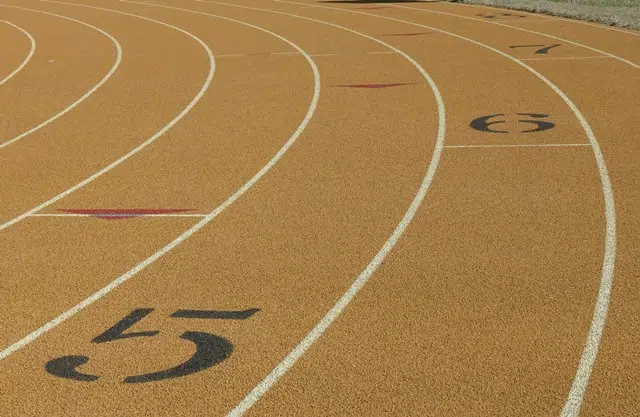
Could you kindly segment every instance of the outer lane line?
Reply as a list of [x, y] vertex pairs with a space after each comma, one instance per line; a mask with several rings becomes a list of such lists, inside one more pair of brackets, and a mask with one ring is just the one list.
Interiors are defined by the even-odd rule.
[[616, 253], [616, 217], [613, 191], [605, 161], [598, 141], [590, 125], [577, 107], [563, 91], [540, 73], [522, 61], [495, 48], [472, 39], [443, 30], [413, 22], [369, 13], [324, 6], [303, 4], [284, 0], [273, 0], [277, 2], [294, 4], [307, 7], [313, 7], [360, 14], [407, 24], [428, 29], [452, 36], [490, 50], [512, 61], [526, 69], [546, 84], [567, 104], [581, 124], [590, 143], [593, 151], [602, 185], [605, 214], [605, 240], [603, 262], [600, 285], [592, 319], [583, 351], [567, 399], [561, 412], [561, 417], [577, 417], [579, 413], [598, 352], [607, 316], [614, 276]]
[[0, 86], [4, 84], [8, 81], [23, 69], [31, 59], [35, 53], [36, 47], [36, 42], [32, 35], [28, 32], [22, 28], [10, 22], [4, 20], [0, 20], [0, 21], [13, 27], [20, 31], [29, 39], [30, 43], [30, 50], [26, 57], [20, 65], [12, 72], [0, 81]]
[[555, 17], [549, 17], [548, 20], [552, 20], [564, 22], [570, 22], [599, 28], [602, 29], [609, 30], [630, 35], [636, 36], [640, 36], [640, 32], [636, 32], [615, 27], [604, 25], [606, 24], [599, 24], [588, 22], [582, 21], [575, 19]]
[[[282, 36], [263, 28], [231, 18], [155, 4], [132, 2], [128, 3], [133, 3], [186, 11], [210, 16], [247, 26], [271, 35], [283, 41], [299, 51], [309, 64], [312, 70], [314, 79], [314, 92], [307, 113], [296, 129], [273, 157], [249, 180], [225, 201], [205, 216], [200, 221], [180, 235], [168, 244], [104, 287], [76, 305], [16, 342], [0, 351], [0, 360], [4, 359], [80, 312], [112, 291], [127, 281], [186, 240], [214, 219], [243, 195], [271, 170], [293, 145], [310, 122], [317, 107], [320, 93], [320, 76], [318, 68], [312, 58], [300, 47]], [[91, 6], [81, 6], [100, 10], [115, 11], [110, 9], [103, 9]], [[210, 55], [212, 65], [210, 75], [213, 76], [213, 55]], [[209, 53], [208, 47], [202, 43]], [[118, 13], [128, 13], [118, 11]], [[211, 77], [208, 80], [210, 84]]]
[[411, 63], [420, 73], [424, 77], [432, 91], [438, 107], [438, 130], [436, 142], [431, 160], [417, 192], [403, 217], [387, 240], [366, 267], [355, 279], [350, 286], [327, 313], [283, 359], [276, 365], [272, 371], [249, 392], [226, 416], [235, 417], [244, 415], [252, 406], [284, 376], [306, 352], [324, 333], [342, 313], [348, 305], [373, 275], [404, 233], [419, 209], [432, 182], [436, 172], [444, 146], [445, 134], [445, 107], [444, 102], [435, 82], [422, 66], [411, 57], [402, 51], [385, 42], [357, 31], [332, 23], [307, 17], [274, 10], [250, 7], [219, 2], [196, 0], [201, 2], [260, 11], [293, 17], [318, 23], [341, 29], [374, 41], [401, 55]]
[[[179, 122], [201, 99], [211, 84], [215, 70], [215, 59], [213, 54], [209, 47], [199, 38], [188, 32], [175, 26], [146, 17], [119, 11], [91, 6], [48, 0], [40, 0], [44, 2], [54, 3], [87, 8], [111, 12], [129, 16], [156, 23], [175, 30], [195, 40], [204, 48], [209, 59], [209, 70], [206, 78], [200, 90], [187, 106], [173, 119], [161, 129], [148, 139], [126, 154], [82, 181], [41, 204], [4, 223], [0, 224], [0, 232], [45, 208], [92, 182], [139, 152], [152, 143]], [[121, 50], [118, 43], [119, 56], [121, 58]], [[95, 28], [109, 37], [105, 32]]]
[[525, 10], [506, 8], [501, 8], [497, 6], [493, 6], [478, 4], [472, 4], [458, 3], [459, 6], [463, 6], [479, 8], [487, 8], [501, 10], [510, 10], [523, 12], [532, 15], [541, 16], [542, 20], [567, 22], [591, 26], [636, 36], [640, 36], [640, 32], [638, 32], [628, 29], [610, 26], [603, 23], [597, 23], [580, 20], [576, 18], [543, 14], [540, 12], [534, 12]]
[[521, 31], [538, 35], [557, 40], [593, 51], [610, 57], [627, 64], [635, 68], [640, 69], [640, 65], [634, 63], [626, 59], [590, 46], [586, 45], [563, 38], [548, 34], [524, 28], [505, 24], [499, 22], [489, 21], [473, 17], [460, 15], [452, 13], [405, 6], [394, 5], [391, 7], [419, 11], [424, 13], [428, 13], [451, 16], [459, 18], [481, 22], [487, 24], [491, 24], [518, 30]]
[[[45, 14], [78, 23], [97, 31], [109, 39], [114, 45], [116, 49], [116, 60], [107, 73], [102, 79], [82, 96], [74, 102], [58, 113], [34, 127], [0, 144], [0, 149], [8, 146], [41, 129], [69, 112], [78, 105], [84, 101], [103, 85], [117, 70], [122, 60], [122, 48], [118, 41], [112, 36], [106, 32], [96, 27], [85, 22], [68, 17], [44, 11], [15, 6], [5, 5], [0, 5], [0, 7], [4, 7], [30, 11]], [[0, 230], [2, 230], [3, 226], [0, 226]], [[35, 41], [34, 46], [35, 49]]]

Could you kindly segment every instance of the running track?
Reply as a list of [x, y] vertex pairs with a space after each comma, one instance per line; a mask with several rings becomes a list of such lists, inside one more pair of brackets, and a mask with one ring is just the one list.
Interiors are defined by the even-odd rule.
[[3, 295], [0, 323], [1, 414], [26, 416], [247, 415], [396, 416], [634, 415], [640, 407], [640, 329], [639, 160], [640, 33], [535, 14], [450, 3], [244, 0], [72, 1], [8, 0], [0, 4], [0, 105], [5, 116], [0, 124], [0, 290]]

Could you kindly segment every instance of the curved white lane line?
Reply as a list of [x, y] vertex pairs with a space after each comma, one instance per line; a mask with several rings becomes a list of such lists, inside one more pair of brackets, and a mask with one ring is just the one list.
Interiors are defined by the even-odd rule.
[[215, 70], [215, 60], [212, 52], [208, 46], [199, 38], [192, 34], [184, 30], [172, 25], [149, 18], [115, 10], [98, 8], [98, 7], [54, 1], [42, 0], [41, 1], [94, 9], [116, 13], [125, 15], [156, 23], [175, 30], [197, 41], [205, 50], [209, 60], [209, 70], [206, 78], [200, 90], [187, 106], [182, 111], [160, 130], [141, 144], [123, 156], [77, 184], [39, 205], [8, 221], [0, 225], [0, 231], [1, 231], [23, 220], [33, 214], [51, 205], [90, 183], [136, 154], [152, 143], [175, 125], [197, 104], [211, 84]]
[[451, 16], [459, 18], [481, 22], [487, 24], [491, 24], [509, 28], [546, 37], [564, 42], [602, 54], [627, 64], [635, 68], [640, 69], [640, 65], [634, 63], [628, 60], [593, 47], [552, 35], [524, 28], [516, 26], [508, 25], [503, 23], [486, 20], [468, 16], [459, 15], [452, 13], [425, 9], [398, 5], [393, 5], [393, 7], [398, 8], [418, 11], [428, 13]]
[[491, 6], [480, 4], [472, 4], [458, 3], [455, 5], [479, 8], [495, 8], [499, 10], [508, 10], [521, 11], [537, 15], [549, 21], [561, 21], [597, 27], [601, 29], [610, 30], [636, 36], [640, 36], [640, 32], [637, 32], [630, 29], [625, 29], [617, 27], [609, 26], [603, 23], [596, 23], [580, 20], [577, 18], [572, 18], [563, 16], [549, 15], [527, 10], [523, 10], [515, 8], [504, 8], [497, 6]]
[[268, 9], [264, 9], [212, 1], [205, 1], [197, 0], [202, 2], [284, 15], [314, 22], [333, 27], [358, 35], [373, 41], [401, 55], [413, 65], [426, 80], [434, 95], [438, 110], [438, 126], [437, 137], [432, 157], [418, 190], [403, 217], [387, 240], [366, 267], [355, 279], [350, 286], [333, 306], [325, 315], [285, 357], [278, 363], [274, 369], [245, 396], [235, 408], [228, 413], [226, 417], [234, 417], [243, 415], [290, 369], [323, 334], [340, 315], [352, 300], [370, 279], [401, 237], [413, 219], [422, 203], [435, 175], [444, 146], [445, 134], [445, 105], [436, 83], [420, 64], [404, 52], [380, 40], [357, 31], [332, 23], [303, 16]]
[[640, 32], [636, 32], [629, 30], [624, 29], [605, 25], [582, 21], [575, 19], [555, 17], [553, 18], [550, 17], [549, 20], [563, 21], [596, 27], [607, 30], [614, 31], [630, 35], [636, 36], [640, 36]]
[[0, 144], [0, 149], [8, 146], [41, 129], [64, 115], [84, 101], [103, 85], [117, 71], [122, 59], [122, 49], [119, 43], [113, 36], [102, 30], [85, 22], [68, 17], [39, 10], [7, 5], [0, 5], [0, 7], [5, 7], [30, 11], [49, 15], [81, 24], [97, 31], [109, 39], [114, 45], [116, 49], [116, 60], [107, 73], [100, 81], [77, 100], [58, 113], [34, 127]]
[[[320, 76], [319, 71], [314, 61], [304, 50], [294, 43], [283, 37], [266, 29], [241, 21], [221, 16], [175, 8], [173, 9], [197, 13], [221, 19], [251, 27], [273, 36], [285, 42], [300, 52], [308, 62], [312, 70], [314, 79], [314, 92], [307, 113], [296, 129], [280, 149], [256, 174], [225, 201], [205, 216], [197, 223], [168, 244], [110, 283], [81, 302], [44, 325], [13, 344], [0, 351], [0, 360], [4, 359], [62, 323], [87, 307], [130, 279], [183, 242], [214, 219], [243, 195], [265, 175], [285, 154], [293, 145], [309, 123], [316, 109], [320, 93]], [[170, 8], [170, 6], [164, 6], [145, 3], [139, 3], [151, 6]], [[99, 9], [111, 11], [110, 9]]]
[[407, 24], [428, 29], [461, 39], [492, 51], [516, 63], [533, 74], [550, 87], [568, 106], [579, 121], [591, 145], [599, 172], [602, 186], [606, 220], [604, 254], [600, 285], [592, 320], [585, 345], [568, 397], [561, 414], [562, 417], [574, 417], [578, 415], [597, 355], [606, 319], [614, 276], [614, 271], [616, 252], [616, 217], [613, 192], [605, 160], [597, 140], [589, 124], [577, 107], [563, 91], [540, 73], [525, 63], [499, 50], [471, 39], [446, 31], [417, 23], [380, 15], [331, 7], [304, 4], [283, 0], [273, 0], [277, 2], [294, 4], [307, 7], [315, 7], [360, 14]]
[[0, 81], [0, 85], [3, 85], [24, 68], [34, 55], [36, 48], [36, 42], [32, 35], [28, 32], [22, 28], [10, 22], [4, 20], [0, 20], [0, 21], [9, 25], [19, 30], [29, 39], [30, 43], [30, 50], [26, 57], [20, 65], [12, 72], [7, 76]]

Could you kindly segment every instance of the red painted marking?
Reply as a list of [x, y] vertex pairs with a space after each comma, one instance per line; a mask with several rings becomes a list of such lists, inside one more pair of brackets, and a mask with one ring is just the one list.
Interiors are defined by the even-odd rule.
[[57, 211], [61, 211], [66, 213], [91, 215], [95, 217], [109, 220], [118, 219], [123, 219], [148, 215], [159, 214], [173, 214], [182, 213], [194, 210], [192, 209], [57, 209]]
[[387, 34], [382, 35], [384, 36], [416, 36], [430, 34], [432, 33], [428, 32], [417, 32], [415, 33], [405, 33]]
[[360, 84], [338, 85], [334, 85], [334, 87], [340, 87], [361, 88], [384, 88], [400, 86], [416, 84], [417, 83], [388, 83], [386, 84]]

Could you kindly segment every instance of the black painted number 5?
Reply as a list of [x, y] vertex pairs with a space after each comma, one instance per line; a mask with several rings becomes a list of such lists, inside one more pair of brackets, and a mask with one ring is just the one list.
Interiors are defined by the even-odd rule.
[[[186, 331], [179, 338], [195, 343], [196, 351], [193, 356], [177, 366], [155, 372], [125, 377], [123, 383], [136, 383], [156, 381], [172, 378], [183, 377], [209, 368], [220, 363], [229, 357], [234, 349], [230, 341], [214, 334], [204, 332]], [[141, 337], [151, 337], [157, 335], [160, 331], [125, 332], [153, 311], [151, 308], [141, 308], [134, 310], [128, 315], [113, 326], [92, 340], [93, 343], [103, 343], [116, 341], [122, 339]], [[75, 369], [89, 361], [88, 356], [70, 355], [56, 358], [49, 361], [45, 366], [47, 372], [57, 377], [82, 381], [97, 381], [98, 376], [83, 373]], [[250, 309], [239, 311], [187, 310], [178, 310], [171, 315], [172, 318], [195, 319], [209, 319], [244, 320], [254, 315], [260, 309]]]

